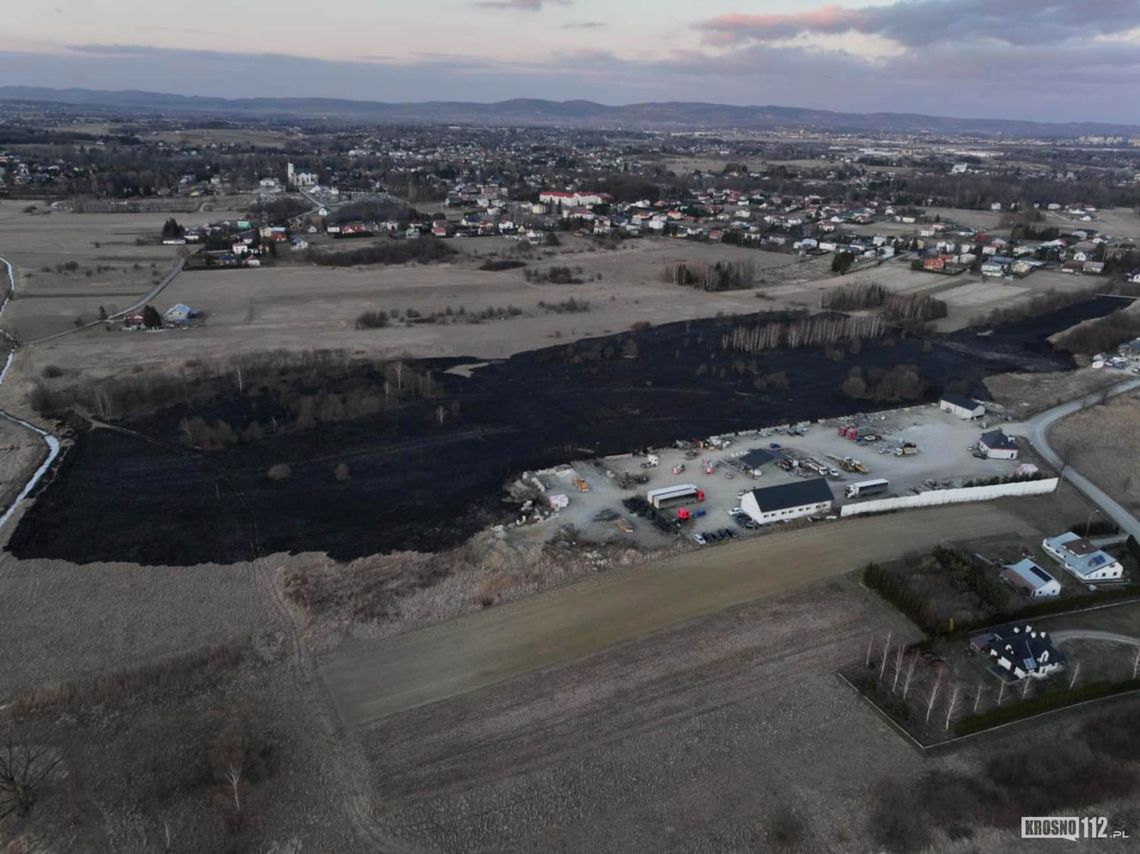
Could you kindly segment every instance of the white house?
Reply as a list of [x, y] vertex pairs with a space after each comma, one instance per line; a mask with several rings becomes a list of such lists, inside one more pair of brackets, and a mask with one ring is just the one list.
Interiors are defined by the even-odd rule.
[[195, 311], [185, 304], [179, 303], [171, 307], [164, 313], [163, 318], [167, 323], [176, 324], [183, 324], [188, 322], [196, 315]]
[[1067, 662], [1065, 654], [1055, 647], [1045, 631], [1037, 630], [1027, 625], [1006, 627], [972, 637], [969, 643], [973, 648], [988, 655], [991, 661], [991, 671], [1007, 681], [1019, 681], [1027, 677], [1042, 679], [1064, 668]]
[[1061, 594], [1061, 585], [1057, 580], [1031, 560], [1027, 558], [1008, 566], [1000, 574], [1001, 579], [1014, 589], [1029, 598], [1039, 599], [1057, 596]]
[[741, 499], [741, 509], [760, 525], [799, 518], [830, 511], [835, 498], [825, 478], [814, 478], [751, 491]]
[[1016, 460], [1019, 455], [1019, 447], [1015, 441], [999, 429], [985, 433], [981, 437], [978, 444], [979, 451], [988, 459], [1007, 460]]
[[1086, 539], [1070, 531], [1053, 538], [1047, 538], [1042, 541], [1043, 550], [1060, 563], [1065, 570], [1084, 582], [1121, 580], [1123, 573], [1123, 567], [1121, 563]]
[[940, 399], [939, 406], [941, 410], [964, 420], [971, 420], [983, 417], [986, 412], [985, 406], [979, 402], [961, 395], [951, 394], [944, 394]]

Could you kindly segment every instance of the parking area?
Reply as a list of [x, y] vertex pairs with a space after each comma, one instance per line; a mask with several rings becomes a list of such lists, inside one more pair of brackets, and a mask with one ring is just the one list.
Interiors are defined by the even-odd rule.
[[[1037, 462], [1023, 451], [1018, 461], [977, 458], [972, 451], [983, 431], [1006, 422], [1000, 413], [975, 422], [963, 421], [934, 404], [817, 422], [778, 426], [726, 436], [686, 441], [642, 455], [628, 455], [581, 462], [539, 475], [548, 495], [565, 496], [566, 502], [552, 517], [560, 525], [572, 525], [586, 539], [603, 542], [620, 536], [644, 548], [659, 548], [673, 542], [677, 531], [696, 541], [726, 529], [735, 537], [755, 535], [763, 530], [739, 514], [733, 515], [746, 491], [826, 475], [838, 508], [848, 502], [846, 487], [857, 482], [886, 478], [890, 485], [875, 498], [899, 496], [920, 491], [958, 487], [969, 481], [1014, 475], [1023, 462]], [[682, 502], [661, 511], [659, 519], [673, 521], [682, 507], [692, 516], [682, 524], [656, 525], [644, 499], [650, 491], [689, 483], [701, 491], [705, 500]], [[756, 450], [768, 451], [773, 459], [757, 467], [750, 463]], [[895, 452], [903, 447], [918, 449], [904, 456]]]

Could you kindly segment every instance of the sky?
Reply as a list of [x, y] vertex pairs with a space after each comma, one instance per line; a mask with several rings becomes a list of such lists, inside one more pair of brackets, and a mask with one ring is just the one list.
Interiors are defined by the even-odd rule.
[[593, 100], [609, 104], [684, 100], [976, 117], [1140, 123], [1140, 0], [597, 0], [336, 0], [327, 4], [281, 0], [200, 0], [182, 5], [141, 0], [46, 0], [14, 4], [4, 11], [0, 56], [0, 85], [128, 89], [228, 97], [336, 97], [384, 101], [462, 100], [493, 101], [519, 97]]

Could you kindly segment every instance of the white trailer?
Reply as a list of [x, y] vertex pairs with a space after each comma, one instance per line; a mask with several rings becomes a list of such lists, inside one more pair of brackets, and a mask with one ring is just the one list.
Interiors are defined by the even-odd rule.
[[703, 493], [696, 485], [690, 484], [670, 486], [648, 491], [646, 497], [649, 504], [655, 508], [662, 509], [681, 503], [693, 501], [703, 501]]
[[890, 485], [888, 480], [882, 478], [851, 484], [846, 489], [846, 497], [849, 499], [862, 498], [885, 493], [888, 491]]

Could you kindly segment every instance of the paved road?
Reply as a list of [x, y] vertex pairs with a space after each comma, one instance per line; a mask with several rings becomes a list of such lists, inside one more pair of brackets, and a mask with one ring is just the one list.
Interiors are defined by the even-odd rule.
[[323, 659], [320, 668], [346, 724], [359, 725], [493, 684], [538, 669], [579, 659], [601, 650], [724, 609], [846, 573], [871, 561], [883, 561], [954, 539], [1030, 533], [1028, 525], [994, 504], [960, 506], [832, 523], [702, 549], [664, 560], [651, 568], [622, 569], [566, 587], [390, 639], [348, 644]]
[[1012, 427], [1010, 432], [1023, 434], [1038, 452], [1052, 465], [1062, 472], [1062, 477], [1072, 484], [1117, 524], [1121, 530], [1140, 539], [1140, 521], [1115, 500], [1078, 471], [1064, 464], [1057, 452], [1049, 443], [1048, 433], [1053, 424], [1064, 418], [1105, 400], [1140, 388], [1140, 379], [1132, 379], [1111, 387], [1106, 391], [1098, 392], [1043, 412], [1021, 425], [1022, 431]]

